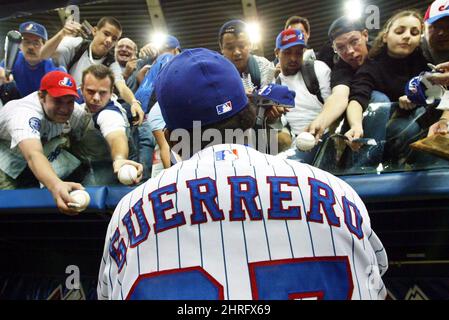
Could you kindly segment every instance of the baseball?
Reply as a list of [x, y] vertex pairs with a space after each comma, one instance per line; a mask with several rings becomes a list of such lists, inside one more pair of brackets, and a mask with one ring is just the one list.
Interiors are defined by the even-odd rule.
[[70, 195], [74, 200], [74, 202], [70, 203], [68, 203], [68, 206], [75, 210], [75, 211], [80, 212], [84, 211], [88, 206], [90, 202], [90, 196], [86, 191], [82, 190], [75, 190], [71, 192], [70, 191]]
[[124, 164], [119, 170], [118, 174], [118, 178], [121, 183], [125, 185], [129, 185], [133, 184], [135, 179], [137, 179], [137, 169], [133, 166], [128, 164]]
[[304, 151], [308, 151], [312, 149], [315, 145], [316, 141], [314, 136], [308, 132], [303, 132], [299, 134], [296, 139], [296, 146], [299, 150]]

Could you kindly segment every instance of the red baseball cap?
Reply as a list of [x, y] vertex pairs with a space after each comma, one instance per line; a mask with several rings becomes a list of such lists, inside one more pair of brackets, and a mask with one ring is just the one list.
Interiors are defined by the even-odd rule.
[[42, 91], [46, 91], [53, 97], [59, 97], [63, 96], [68, 95], [74, 96], [78, 98], [79, 96], [77, 92], [77, 89], [75, 81], [71, 75], [61, 71], [51, 71], [44, 76], [41, 81], [40, 90]]

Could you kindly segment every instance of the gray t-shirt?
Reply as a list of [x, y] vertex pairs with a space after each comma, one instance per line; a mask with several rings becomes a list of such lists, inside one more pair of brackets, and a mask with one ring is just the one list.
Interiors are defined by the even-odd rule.
[[[79, 37], [65, 37], [61, 42], [57, 48], [58, 58], [59, 65], [66, 68], [74, 57], [76, 52], [76, 48], [83, 42], [83, 38]], [[82, 75], [83, 71], [89, 67], [94, 64], [100, 64], [104, 61], [105, 57], [98, 59], [93, 59], [91, 52], [91, 45], [83, 54], [78, 61], [74, 63], [70, 70], [67, 71], [72, 75], [75, 80], [78, 87], [81, 85]], [[120, 66], [116, 61], [110, 65], [110, 67], [114, 74], [115, 78], [115, 82], [124, 80]]]

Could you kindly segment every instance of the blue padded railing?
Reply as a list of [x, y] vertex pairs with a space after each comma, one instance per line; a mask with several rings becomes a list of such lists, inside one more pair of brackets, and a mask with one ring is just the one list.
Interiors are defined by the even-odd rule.
[[[347, 176], [339, 176], [345, 181], [354, 188], [365, 202], [399, 201], [410, 200], [441, 199], [449, 199], [449, 170], [432, 170], [428, 171], [423, 171], [375, 174], [371, 174]], [[4, 190], [0, 191], [0, 211], [23, 210], [28, 210], [55, 209], [56, 207], [51, 195], [47, 189], [21, 189], [19, 190]], [[108, 212], [113, 211], [115, 207], [123, 196], [133, 190], [133, 187], [110, 186], [103, 186], [99, 187], [87, 187], [86, 190], [90, 194], [91, 200], [88, 210], [98, 212]]]

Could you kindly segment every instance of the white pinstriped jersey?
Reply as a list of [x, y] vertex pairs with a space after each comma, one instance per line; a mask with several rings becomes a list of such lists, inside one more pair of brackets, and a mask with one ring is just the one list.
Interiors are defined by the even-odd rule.
[[46, 118], [44, 111], [38, 97], [38, 93], [35, 92], [21, 99], [8, 102], [0, 111], [0, 139], [4, 140], [11, 141], [11, 149], [18, 145], [22, 140], [32, 138], [48, 140], [58, 136], [65, 131], [79, 126], [86, 113], [83, 108], [76, 103], [71, 117], [68, 124], [55, 123]]
[[345, 182], [319, 169], [303, 164], [263, 154], [249, 147], [238, 145], [217, 145], [202, 150], [190, 159], [179, 163], [138, 187], [121, 200], [112, 217], [108, 228], [97, 289], [99, 299], [319, 299], [384, 299], [386, 292], [381, 277], [388, 265], [386, 253], [380, 241], [371, 228], [367, 210], [356, 192]]
[[38, 97], [38, 93], [35, 92], [23, 98], [10, 101], [0, 109], [0, 169], [15, 179], [23, 170], [28, 164], [16, 147], [22, 141], [26, 139], [40, 139], [43, 144], [60, 135], [73, 129], [78, 130], [81, 126], [86, 113], [82, 107], [75, 103], [74, 110], [70, 118], [68, 123], [64, 124], [52, 122], [46, 117]]

